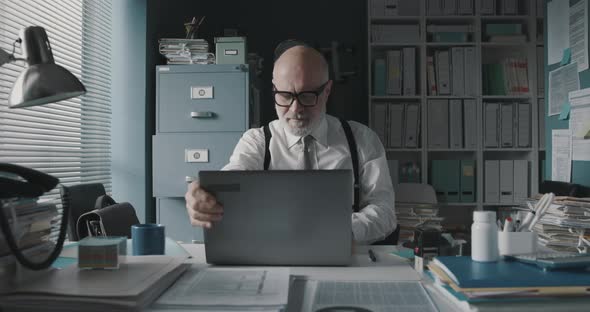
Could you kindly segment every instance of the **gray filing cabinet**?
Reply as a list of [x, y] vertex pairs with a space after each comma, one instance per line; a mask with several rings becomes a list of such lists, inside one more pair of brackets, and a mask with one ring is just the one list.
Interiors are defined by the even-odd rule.
[[218, 170], [226, 164], [236, 144], [248, 126], [248, 101], [249, 97], [248, 65], [179, 65], [157, 66], [156, 71], [157, 94], [156, 99], [156, 133], [153, 137], [153, 192], [157, 205], [157, 221], [166, 226], [166, 234], [174, 240], [189, 242], [193, 240], [203, 241], [202, 229], [191, 227], [186, 210], [184, 197], [188, 183], [197, 177], [200, 170]]

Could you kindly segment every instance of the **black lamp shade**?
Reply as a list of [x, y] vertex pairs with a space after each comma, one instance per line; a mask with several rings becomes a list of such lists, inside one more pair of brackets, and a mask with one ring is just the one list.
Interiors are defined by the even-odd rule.
[[45, 30], [41, 27], [28, 27], [21, 31], [22, 47], [25, 58], [29, 66], [23, 71], [14, 84], [9, 97], [8, 101], [10, 108], [16, 108], [40, 105], [56, 102], [81, 95], [86, 93], [86, 89], [78, 79], [74, 75], [64, 68], [55, 64], [49, 42]]

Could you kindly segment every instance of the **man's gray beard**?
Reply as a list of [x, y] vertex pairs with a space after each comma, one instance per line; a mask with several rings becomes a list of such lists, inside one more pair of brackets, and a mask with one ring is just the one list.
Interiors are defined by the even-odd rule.
[[302, 136], [300, 137], [306, 136], [312, 133], [320, 123], [323, 118], [325, 118], [325, 113], [323, 113], [317, 119], [310, 122], [310, 124], [305, 127], [299, 128], [295, 128], [290, 125], [287, 121], [285, 116], [284, 116], [280, 118], [279, 119], [284, 129], [294, 136]]

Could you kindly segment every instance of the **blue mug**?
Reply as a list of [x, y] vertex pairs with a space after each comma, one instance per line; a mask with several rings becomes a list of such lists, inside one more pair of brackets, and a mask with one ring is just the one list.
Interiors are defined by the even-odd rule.
[[165, 226], [161, 224], [137, 224], [132, 226], [131, 230], [132, 238], [132, 247], [133, 255], [165, 255]]

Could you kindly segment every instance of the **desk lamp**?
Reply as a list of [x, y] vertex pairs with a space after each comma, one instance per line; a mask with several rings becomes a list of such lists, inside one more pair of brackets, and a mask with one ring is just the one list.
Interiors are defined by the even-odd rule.
[[[64, 68], [55, 64], [50, 44], [44, 28], [34, 26], [25, 28], [20, 33], [20, 38], [13, 43], [13, 50], [10, 54], [0, 48], [0, 66], [10, 62], [24, 61], [29, 65], [20, 75], [14, 84], [8, 99], [9, 108], [29, 107], [51, 103], [75, 97], [86, 93], [86, 89], [74, 75]], [[0, 170], [18, 175], [20, 179], [13, 179], [0, 176], [0, 200], [17, 197], [37, 197], [52, 189], [59, 183], [58, 179], [50, 175], [28, 168], [12, 164], [0, 163]], [[60, 254], [67, 230], [68, 206], [63, 209], [59, 233], [55, 248], [43, 262], [33, 262], [26, 258], [18, 248], [11, 230], [3, 207], [0, 207], [0, 228], [11, 251], [20, 264], [31, 270], [42, 270], [48, 268]], [[22, 47], [23, 58], [15, 58], [14, 53], [16, 43], [20, 43]]]

